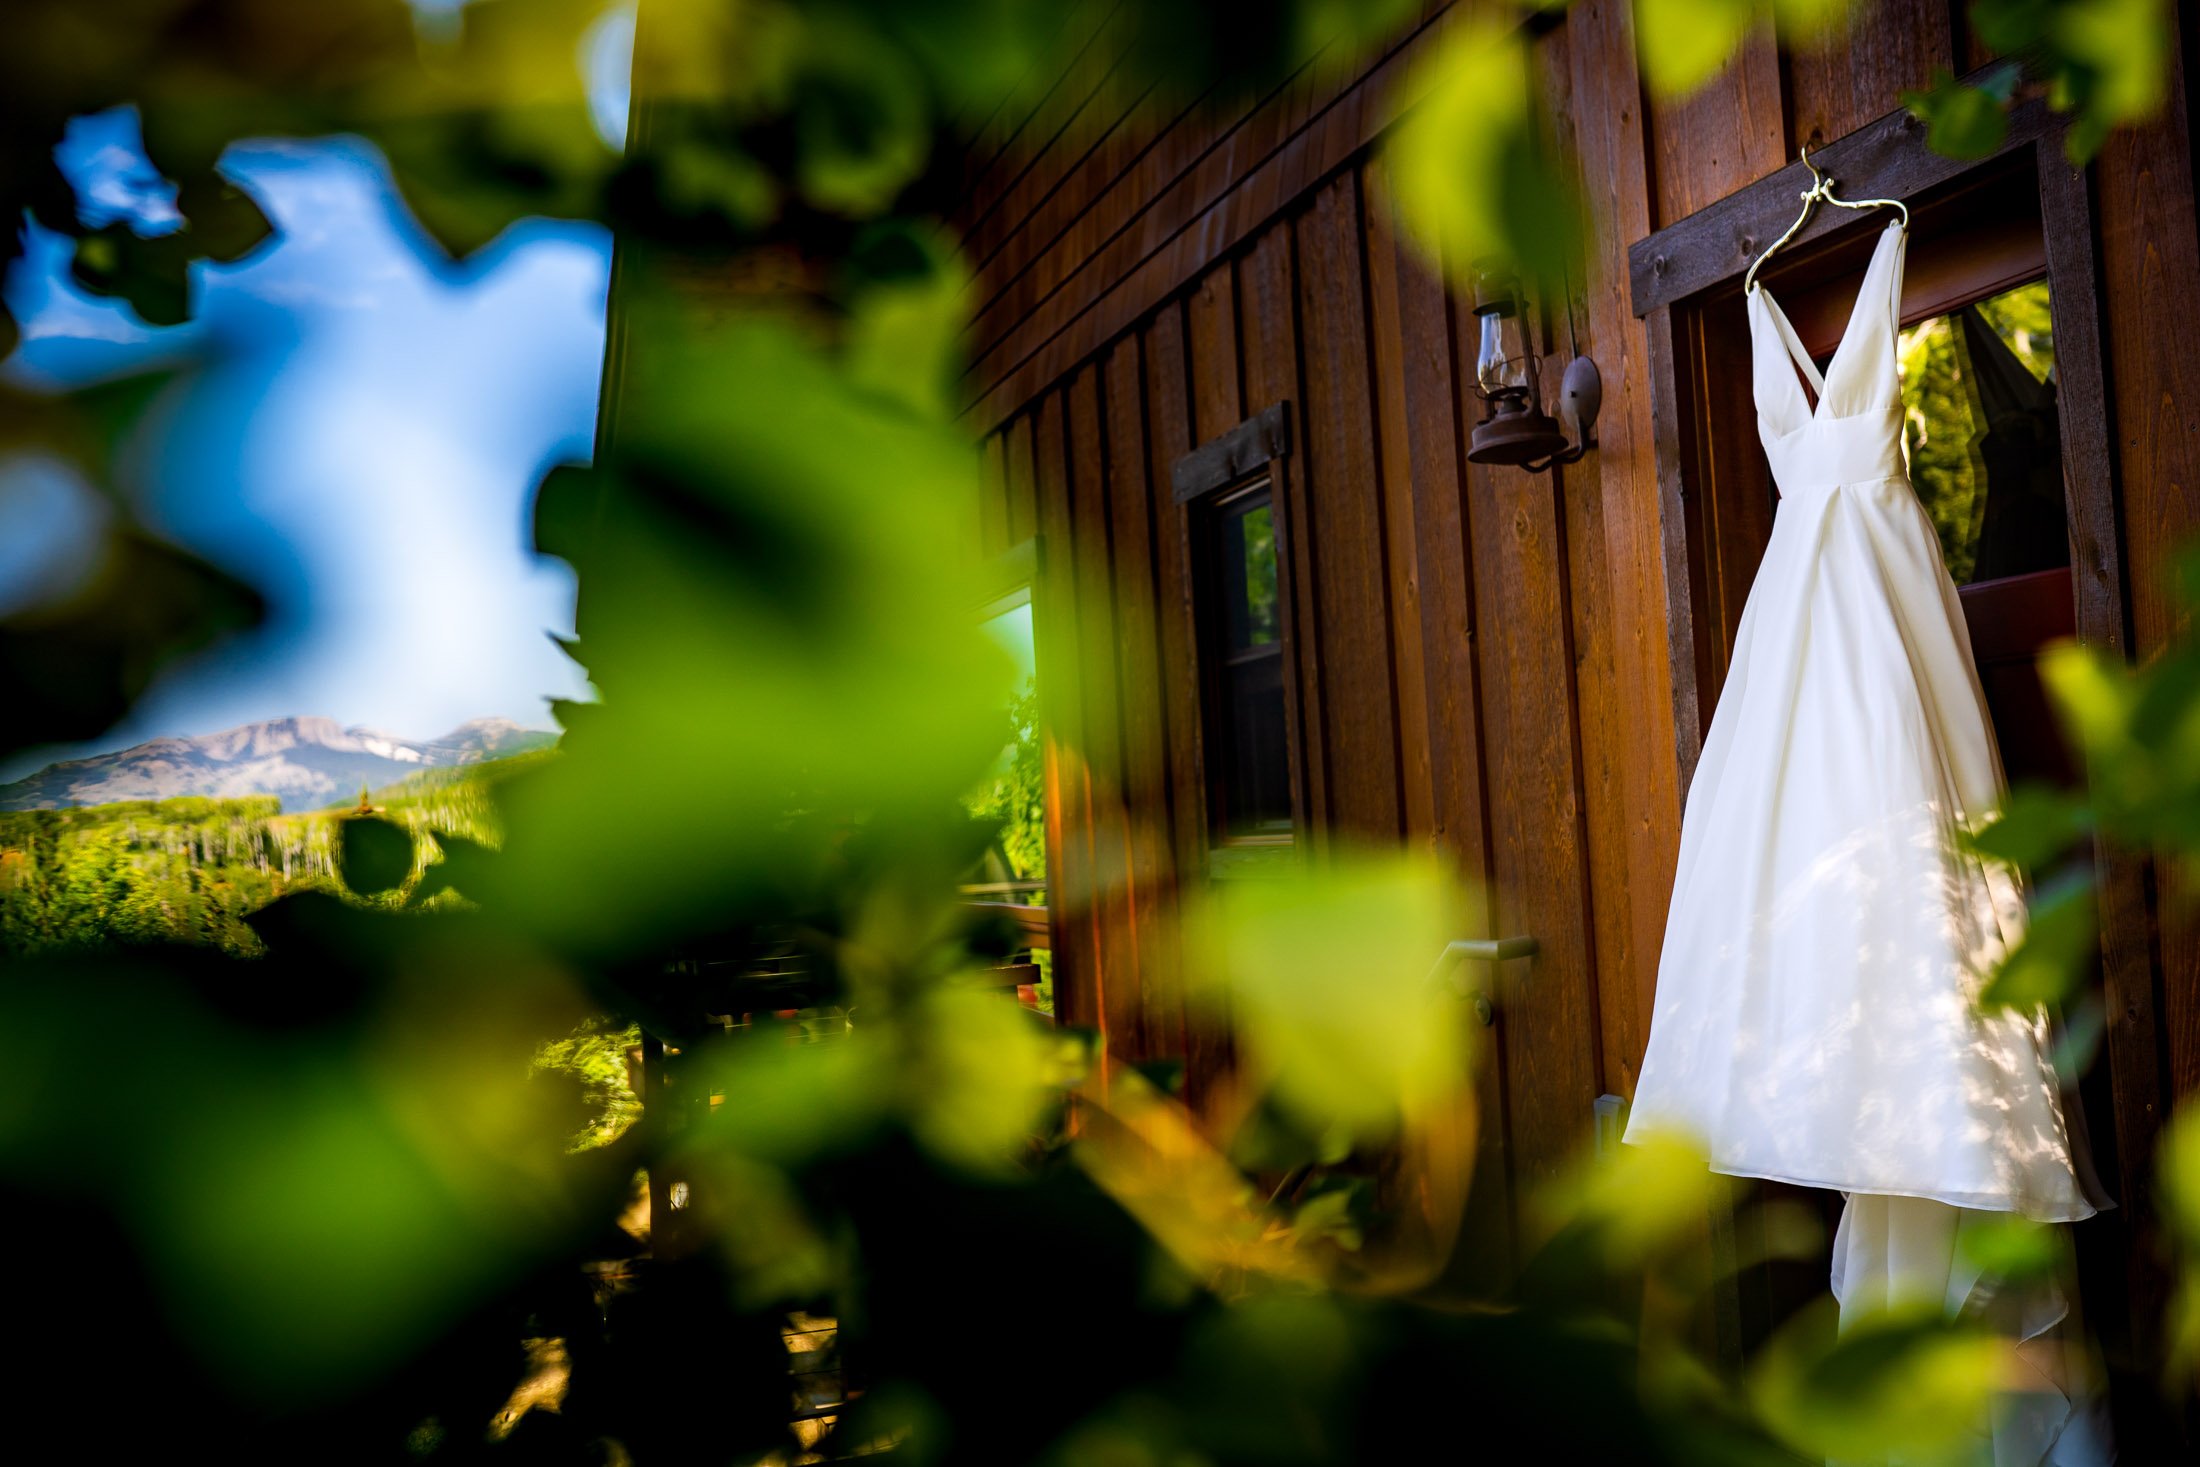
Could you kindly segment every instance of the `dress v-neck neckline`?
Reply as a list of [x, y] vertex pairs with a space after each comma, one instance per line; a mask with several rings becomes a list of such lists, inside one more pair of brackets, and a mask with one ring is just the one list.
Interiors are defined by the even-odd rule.
[[[1877, 241], [1842, 332], [1825, 369], [1822, 373], [1803, 345], [1788, 316], [1765, 284], [1756, 284], [1751, 293], [1762, 301], [1794, 368], [1800, 369], [1813, 395], [1806, 405], [1806, 422], [1818, 421], [1826, 400], [1826, 385], [1843, 361], [1843, 355], [1856, 333], [1857, 321], [1871, 289], [1889, 238], [1905, 232], [1901, 220], [1890, 220]], [[1799, 392], [1805, 385], [1790, 372], [1788, 379]]]

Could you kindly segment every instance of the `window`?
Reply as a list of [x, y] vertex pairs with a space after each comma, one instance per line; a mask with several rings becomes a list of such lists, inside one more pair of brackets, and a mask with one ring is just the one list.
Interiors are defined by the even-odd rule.
[[1181, 509], [1190, 576], [1193, 643], [1202, 695], [1200, 734], [1204, 761], [1206, 838], [1209, 875], [1248, 875], [1294, 859], [1296, 760], [1295, 695], [1284, 549], [1290, 529], [1283, 517], [1283, 463], [1289, 447], [1289, 407], [1280, 402], [1179, 459], [1173, 468], [1174, 498]]
[[1016, 675], [1002, 714], [1003, 744], [991, 767], [964, 801], [968, 812], [994, 832], [985, 850], [960, 887], [963, 898], [1010, 940], [991, 976], [1001, 986], [1013, 986], [1024, 1003], [1048, 1013], [1053, 1011], [1049, 869], [1048, 754], [1042, 724], [1032, 588], [1039, 560], [1037, 542], [1023, 542], [989, 568], [990, 595], [977, 609], [982, 634], [1008, 655]]
[[1264, 480], [1221, 497], [1209, 511], [1206, 591], [1214, 600], [1204, 652], [1212, 670], [1210, 778], [1212, 833], [1223, 841], [1284, 837], [1292, 831], [1291, 786], [1273, 484]]
[[2048, 284], [2042, 279], [1919, 322], [1902, 332], [1898, 351], [1912, 483], [1938, 532], [1949, 573], [1962, 586], [2068, 565], [2069, 552]]

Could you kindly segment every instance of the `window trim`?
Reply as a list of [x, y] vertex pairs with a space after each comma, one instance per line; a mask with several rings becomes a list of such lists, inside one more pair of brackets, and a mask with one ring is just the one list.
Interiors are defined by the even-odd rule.
[[[1195, 849], [1202, 853], [1208, 879], [1227, 879], [1271, 873], [1297, 866], [1308, 828], [1297, 633], [1292, 568], [1295, 529], [1289, 514], [1288, 458], [1291, 440], [1290, 404], [1281, 400], [1175, 461], [1171, 478], [1188, 573], [1184, 611], [1199, 694], [1198, 767], [1201, 797], [1197, 811], [1189, 813], [1196, 826]], [[1218, 828], [1224, 785], [1220, 769], [1224, 654], [1221, 648], [1221, 609], [1216, 602], [1213, 530], [1219, 510], [1253, 492], [1266, 492], [1274, 537], [1279, 628], [1277, 651], [1283, 683], [1286, 773], [1290, 796], [1290, 831], [1231, 836]]]

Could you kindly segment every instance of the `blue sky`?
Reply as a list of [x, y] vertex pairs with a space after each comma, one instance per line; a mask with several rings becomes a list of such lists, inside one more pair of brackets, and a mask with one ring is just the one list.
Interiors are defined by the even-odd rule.
[[[568, 569], [527, 549], [533, 489], [546, 467], [587, 455], [595, 418], [611, 242], [598, 226], [529, 220], [463, 263], [452, 263], [407, 215], [378, 153], [357, 139], [245, 142], [230, 149], [223, 167], [276, 221], [277, 237], [234, 266], [198, 270], [189, 324], [152, 331], [121, 304], [87, 297], [68, 282], [66, 245], [33, 229], [29, 252], [4, 283], [25, 338], [4, 369], [17, 380], [61, 387], [172, 359], [198, 365], [164, 392], [132, 447], [144, 488], [143, 513], [155, 527], [263, 589], [274, 609], [265, 631], [170, 671], [123, 725], [84, 748], [39, 750], [0, 764], [0, 782], [60, 757], [277, 716], [309, 713], [423, 738], [484, 714], [547, 727], [546, 697], [586, 695], [580, 672], [547, 638], [571, 633], [575, 585]], [[80, 566], [101, 514], [96, 502], [50, 464], [0, 462], [0, 610], [47, 593]], [[126, 110], [79, 120], [59, 154], [89, 215], [159, 229], [174, 216], [169, 193], [138, 152], [136, 117]], [[606, 136], [623, 133], [630, 11], [607, 19], [580, 56]]]

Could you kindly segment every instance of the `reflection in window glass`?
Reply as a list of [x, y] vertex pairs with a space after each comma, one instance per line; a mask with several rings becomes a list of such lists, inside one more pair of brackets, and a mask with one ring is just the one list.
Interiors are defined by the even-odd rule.
[[1223, 511], [1220, 529], [1229, 648], [1234, 651], [1277, 643], [1280, 639], [1276, 599], [1276, 561], [1271, 503], [1265, 498], [1242, 500]]
[[2067, 565], [2068, 552], [2048, 285], [2040, 280], [1903, 330], [1899, 346], [1911, 481], [1938, 534], [1951, 576], [1959, 585]]
[[1218, 664], [1215, 717], [1220, 735], [1214, 751], [1215, 828], [1225, 839], [1285, 835], [1291, 831], [1290, 785], [1274, 509], [1268, 486], [1260, 486], [1217, 505], [1212, 517], [1212, 573], [1217, 601], [1212, 626], [1221, 644], [1209, 652]]
[[1007, 741], [987, 778], [968, 803], [974, 817], [998, 824], [1000, 833], [988, 851], [973, 892], [992, 899], [1043, 906], [1046, 872], [1044, 759], [1041, 743], [1031, 605], [1026, 602], [989, 619], [982, 625], [986, 635], [1012, 655], [1018, 671], [1017, 691], [1007, 707]]
[[[1018, 908], [1043, 908], [1048, 905], [1047, 876], [1045, 753], [1042, 741], [1032, 609], [1027, 588], [1008, 607], [980, 623], [985, 636], [1010, 655], [1018, 677], [1006, 708], [1005, 742], [990, 771], [964, 802], [971, 815], [997, 832], [961, 887], [965, 898], [1026, 921], [1032, 914], [1013, 912]], [[1010, 964], [1029, 964], [1037, 973], [1034, 998], [1041, 1012], [1053, 1013], [1051, 950], [1042, 939], [1010, 956]]]

